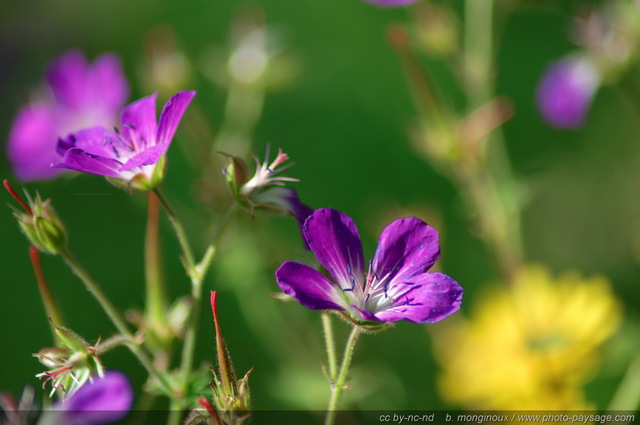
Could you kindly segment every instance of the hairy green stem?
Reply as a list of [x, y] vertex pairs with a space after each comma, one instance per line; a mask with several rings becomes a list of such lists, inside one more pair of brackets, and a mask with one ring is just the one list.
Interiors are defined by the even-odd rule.
[[173, 227], [182, 250], [184, 263], [186, 269], [189, 276], [193, 278], [192, 274], [195, 270], [196, 264], [184, 227], [178, 217], [171, 205], [158, 187], [157, 187], [153, 189], [153, 191], [157, 197], [161, 205], [168, 217]]
[[[99, 286], [72, 255], [66, 246], [59, 253], [72, 270], [80, 279], [88, 290], [96, 299], [108, 316], [121, 335], [132, 340], [136, 340], [128, 328], [124, 319]], [[157, 380], [159, 384], [168, 396], [173, 396], [173, 391], [171, 386], [165, 376], [160, 373], [154, 366], [152, 361], [139, 345], [135, 344], [126, 344], [134, 355], [153, 378]]]
[[354, 326], [346, 344], [341, 366], [337, 376], [331, 387], [332, 392], [327, 411], [327, 415], [325, 421], [325, 425], [333, 425], [335, 420], [337, 407], [348, 377], [348, 373], [356, 343], [359, 335], [360, 335], [360, 330], [358, 326]]
[[[236, 210], [235, 202], [228, 210], [222, 220], [215, 234], [202, 259], [199, 263], [194, 265], [188, 272], [191, 279], [191, 295], [193, 304], [185, 331], [185, 336], [180, 367], [180, 375], [182, 379], [180, 386], [180, 393], [183, 394], [187, 391], [193, 365], [197, 332], [197, 326], [199, 318], [203, 282], [212, 260], [215, 254], [220, 240], [230, 222], [233, 215]], [[178, 424], [182, 415], [183, 401], [179, 397], [171, 401], [168, 425]], [[174, 215], [174, 220], [179, 224], [179, 220]]]
[[229, 208], [223, 217], [221, 223], [216, 232], [203, 257], [201, 261], [198, 263], [196, 271], [201, 277], [202, 281], [208, 270], [217, 249], [218, 244], [237, 208], [238, 204], [234, 202]]
[[99, 356], [117, 347], [122, 346], [138, 345], [141, 342], [137, 340], [134, 337], [125, 335], [116, 335], [102, 342], [95, 347], [95, 353]]
[[199, 317], [201, 294], [202, 296], [202, 284], [217, 249], [218, 244], [231, 219], [235, 210], [235, 204], [233, 204], [226, 213], [201, 262], [196, 267], [192, 279], [192, 293], [193, 305], [186, 330], [182, 356], [182, 362], [180, 368], [183, 377], [182, 388], [185, 389], [188, 382], [188, 378], [192, 369], [197, 331], [197, 325]]
[[145, 305], [147, 318], [152, 326], [165, 324], [166, 296], [162, 272], [162, 258], [160, 246], [159, 221], [159, 201], [157, 195], [152, 191], [148, 191], [148, 214], [145, 241], [145, 267], [146, 301]]
[[330, 314], [325, 311], [321, 314], [324, 333], [328, 359], [328, 373], [331, 380], [334, 380], [336, 376], [337, 366], [335, 345], [335, 341], [333, 331]]

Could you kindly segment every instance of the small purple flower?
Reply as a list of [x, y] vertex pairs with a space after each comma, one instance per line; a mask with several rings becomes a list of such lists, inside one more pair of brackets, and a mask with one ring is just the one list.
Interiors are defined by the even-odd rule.
[[538, 108], [544, 120], [552, 126], [562, 128], [579, 128], [584, 122], [593, 97], [600, 82], [600, 74], [591, 61], [584, 57], [578, 56], [569, 56], [553, 63], [547, 68], [538, 87], [536, 96]]
[[164, 106], [158, 122], [156, 124], [156, 94], [139, 100], [129, 105], [121, 113], [121, 131], [111, 131], [101, 127], [92, 127], [69, 135], [64, 139], [58, 140], [57, 151], [63, 158], [62, 162], [51, 165], [56, 168], [64, 168], [114, 178], [134, 188], [141, 189], [151, 189], [161, 180], [163, 171], [163, 158], [172, 141], [175, 132], [185, 110], [195, 95], [195, 91], [182, 91], [173, 96]]
[[118, 58], [112, 54], [101, 55], [90, 66], [81, 51], [73, 50], [64, 54], [53, 63], [47, 74], [48, 87], [51, 93], [48, 99], [30, 103], [21, 109], [15, 119], [9, 136], [7, 150], [16, 177], [24, 182], [50, 179], [59, 175], [63, 170], [51, 168], [50, 164], [58, 159], [55, 148], [57, 139], [71, 132], [93, 125], [112, 126], [116, 121], [118, 112], [122, 107], [127, 98], [129, 89]]
[[284, 262], [276, 272], [277, 283], [284, 292], [293, 297], [305, 307], [319, 310], [332, 309], [346, 312], [357, 322], [367, 321], [388, 322], [407, 320], [417, 323], [433, 323], [441, 320], [460, 309], [463, 290], [452, 278], [441, 273], [427, 272], [437, 260], [440, 250], [436, 230], [417, 218], [408, 218], [396, 220], [386, 227], [381, 234], [376, 252], [365, 273], [361, 242], [357, 228], [350, 217], [333, 209], [324, 208], [317, 210], [306, 220], [303, 231], [310, 248], [320, 263], [329, 273], [333, 281], [318, 271], [306, 265], [290, 261]]
[[127, 378], [123, 373], [111, 370], [106, 372], [103, 378], [96, 379], [83, 385], [72, 396], [53, 405], [51, 410], [45, 411], [39, 425], [96, 425], [114, 422], [123, 419], [131, 409], [134, 395], [133, 390]]
[[418, 0], [365, 0], [366, 2], [380, 6], [385, 7], [390, 7], [403, 6], [414, 3]]

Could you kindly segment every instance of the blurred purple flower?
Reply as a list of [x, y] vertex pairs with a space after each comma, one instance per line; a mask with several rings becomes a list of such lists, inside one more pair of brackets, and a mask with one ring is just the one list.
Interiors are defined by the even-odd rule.
[[102, 54], [90, 66], [81, 51], [73, 50], [64, 54], [53, 63], [47, 74], [48, 87], [51, 93], [49, 99], [31, 103], [23, 107], [16, 116], [9, 136], [7, 150], [16, 177], [23, 182], [50, 179], [59, 175], [62, 170], [51, 168], [50, 164], [59, 159], [55, 151], [56, 141], [69, 133], [89, 126], [98, 125], [109, 127], [115, 124], [118, 112], [122, 107], [127, 98], [129, 89], [118, 58], [112, 54]]
[[158, 122], [156, 122], [156, 94], [139, 100], [129, 105], [121, 113], [121, 131], [111, 131], [101, 127], [93, 127], [73, 133], [58, 141], [57, 152], [64, 157], [62, 162], [51, 165], [56, 168], [63, 168], [120, 179], [136, 188], [149, 189], [155, 186], [162, 177], [163, 165], [158, 163], [163, 157], [170, 145], [178, 125], [187, 107], [195, 95], [195, 91], [182, 91], [173, 96], [164, 106]]
[[593, 63], [586, 58], [579, 56], [570, 56], [552, 63], [546, 70], [539, 84], [536, 96], [538, 108], [543, 119], [552, 126], [562, 128], [579, 128], [584, 122], [593, 97], [600, 82], [600, 76]]
[[389, 7], [402, 6], [410, 4], [417, 2], [417, 0], [365, 0], [366, 2], [380, 6], [385, 7]]
[[41, 419], [37, 424], [41, 425], [99, 425], [118, 421], [124, 418], [130, 410], [133, 402], [134, 392], [126, 376], [122, 372], [110, 370], [106, 372], [103, 378], [96, 379], [83, 385], [71, 396], [54, 404], [51, 409], [44, 412]]
[[287, 261], [275, 272], [279, 287], [307, 308], [320, 310], [331, 309], [347, 312], [356, 322], [367, 321], [390, 322], [405, 320], [417, 323], [433, 323], [441, 320], [460, 309], [463, 290], [452, 278], [441, 273], [427, 273], [439, 256], [440, 249], [436, 230], [417, 218], [397, 219], [383, 230], [373, 260], [369, 262], [369, 271], [365, 274], [361, 242], [357, 228], [350, 217], [333, 209], [325, 208], [314, 211], [305, 222], [303, 231], [310, 248], [320, 263], [329, 273], [333, 281], [318, 271], [300, 263]]

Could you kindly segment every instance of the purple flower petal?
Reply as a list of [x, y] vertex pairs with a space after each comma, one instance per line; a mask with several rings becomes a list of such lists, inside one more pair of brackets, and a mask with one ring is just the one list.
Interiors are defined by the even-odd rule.
[[372, 270], [378, 278], [392, 281], [397, 277], [401, 279], [407, 279], [414, 275], [424, 273], [433, 266], [439, 256], [440, 250], [437, 231], [418, 218], [413, 217], [396, 220], [387, 226], [381, 234], [372, 264]]
[[329, 208], [317, 209], [306, 220], [303, 231], [310, 248], [320, 262], [336, 281], [342, 289], [349, 289], [358, 284], [362, 285], [364, 280], [362, 247], [357, 227], [351, 218], [345, 214]]
[[302, 203], [300, 200], [296, 190], [291, 188], [283, 188], [283, 197], [290, 213], [292, 215], [295, 217], [299, 224], [301, 232], [302, 232], [306, 219], [314, 212], [314, 209]]
[[166, 143], [170, 143], [172, 140], [178, 125], [186, 109], [195, 95], [196, 91], [182, 91], [170, 98], [164, 106], [160, 117], [157, 132], [157, 138], [158, 144]]
[[414, 3], [418, 0], [365, 0], [366, 2], [380, 6], [385, 7], [391, 7], [402, 6]]
[[86, 77], [88, 70], [88, 65], [85, 57], [81, 51], [77, 50], [72, 50], [67, 52], [55, 61], [48, 71], [47, 78], [57, 100], [61, 104], [74, 109], [79, 109], [85, 106], [86, 92]]
[[280, 266], [276, 273], [276, 279], [280, 288], [284, 293], [293, 297], [301, 304], [306, 307], [315, 310], [345, 310], [340, 304], [344, 304], [344, 299], [339, 288], [324, 275], [308, 266], [291, 261], [287, 261]]
[[[103, 108], [111, 115], [113, 111], [119, 110], [126, 100], [129, 92], [129, 88], [126, 80], [124, 80], [121, 62], [117, 56], [113, 54], [103, 54], [96, 59], [91, 68], [87, 77], [88, 90], [92, 90], [91, 99], [101, 99]], [[107, 125], [110, 123], [101, 123], [97, 122], [98, 125]]]
[[62, 162], [50, 165], [51, 167], [58, 168], [64, 168], [82, 172], [112, 177], [121, 178], [122, 176], [119, 171], [122, 165], [119, 161], [101, 156], [93, 155], [78, 148], [71, 148], [66, 151]]
[[597, 70], [591, 62], [585, 58], [572, 56], [555, 62], [548, 67], [538, 87], [536, 96], [538, 108], [544, 120], [551, 125], [560, 128], [578, 128], [584, 123], [593, 97], [600, 81], [600, 77]]
[[64, 416], [66, 425], [96, 425], [118, 421], [125, 417], [131, 408], [133, 400], [133, 390], [126, 376], [120, 372], [114, 371], [107, 371], [102, 379], [97, 379], [92, 383], [87, 383], [78, 390], [62, 404], [61, 408], [65, 411]]
[[312, 268], [291, 262], [284, 263], [276, 273], [278, 284], [284, 292], [294, 297], [305, 307], [315, 309], [335, 309], [347, 311], [357, 323], [362, 320], [390, 322], [404, 320], [420, 323], [435, 323], [460, 309], [463, 290], [456, 281], [444, 274], [426, 272], [435, 262], [439, 255], [437, 231], [418, 218], [407, 218], [394, 221], [382, 231], [376, 253], [366, 276], [362, 273], [362, 252], [357, 228], [348, 216], [332, 209], [325, 208], [314, 211], [305, 222], [304, 234], [312, 251], [320, 262], [331, 274], [335, 283]]
[[140, 152], [156, 144], [156, 115], [155, 104], [157, 93], [141, 99], [129, 105], [123, 109], [121, 117], [121, 132], [125, 139], [132, 142], [136, 146], [136, 151]]
[[378, 312], [374, 315], [377, 320], [388, 322], [403, 320], [408, 320], [419, 324], [434, 323], [440, 321], [459, 310], [462, 298], [463, 290], [457, 282], [447, 275], [440, 273], [426, 273], [413, 277], [411, 281], [400, 285], [410, 287], [407, 289], [399, 289], [405, 293], [396, 299], [393, 307]]
[[55, 149], [55, 141], [58, 136], [56, 132], [56, 118], [54, 108], [44, 103], [36, 103], [22, 108], [14, 121], [8, 140], [7, 153], [13, 167], [14, 174], [23, 182], [50, 179], [61, 174], [63, 170], [51, 169], [50, 164], [58, 160]]
[[319, 310], [329, 309], [340, 310], [345, 310], [340, 304], [344, 304], [344, 299], [339, 288], [326, 277], [319, 272], [306, 265], [290, 261], [286, 261], [280, 267], [276, 272], [277, 283], [284, 293], [293, 297], [301, 304], [307, 308]]
[[82, 150], [90, 154], [107, 158], [112, 157], [118, 158], [120, 151], [125, 149], [123, 143], [115, 133], [108, 131], [101, 127], [92, 127], [68, 135], [67, 137], [58, 141], [56, 148], [59, 155], [64, 156], [67, 150], [74, 147]]
[[166, 152], [170, 145], [169, 143], [162, 143], [148, 148], [142, 152], [136, 155], [131, 158], [122, 166], [121, 171], [127, 171], [137, 167], [155, 164]]

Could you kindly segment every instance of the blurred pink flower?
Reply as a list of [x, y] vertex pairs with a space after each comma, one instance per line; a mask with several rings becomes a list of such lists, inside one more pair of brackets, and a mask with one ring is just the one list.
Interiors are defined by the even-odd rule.
[[47, 80], [49, 92], [46, 99], [30, 103], [21, 109], [14, 120], [8, 140], [7, 152], [17, 178], [23, 182], [50, 179], [59, 175], [63, 170], [50, 167], [51, 163], [60, 160], [55, 150], [58, 139], [80, 129], [97, 125], [111, 127], [116, 123], [118, 114], [127, 98], [129, 90], [128, 84], [122, 72], [120, 60], [113, 54], [102, 54], [90, 65], [80, 50], [72, 50], [65, 53], [52, 64], [47, 74]]

